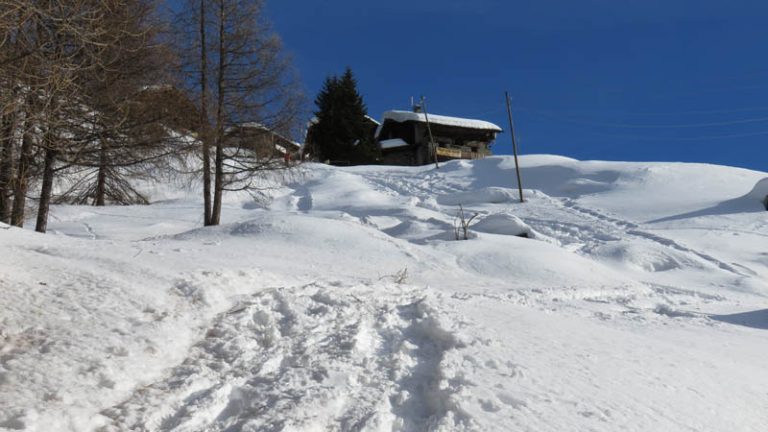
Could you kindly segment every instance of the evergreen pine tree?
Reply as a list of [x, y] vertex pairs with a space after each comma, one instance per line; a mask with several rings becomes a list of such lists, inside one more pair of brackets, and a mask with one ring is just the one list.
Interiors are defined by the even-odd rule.
[[321, 160], [329, 160], [336, 163], [367, 164], [375, 163], [378, 157], [378, 150], [374, 142], [369, 121], [366, 119], [367, 109], [362, 98], [357, 89], [357, 82], [350, 68], [340, 77], [330, 76], [326, 79], [322, 88], [315, 101], [317, 108], [315, 114], [317, 121], [311, 128], [309, 141], [315, 155]]

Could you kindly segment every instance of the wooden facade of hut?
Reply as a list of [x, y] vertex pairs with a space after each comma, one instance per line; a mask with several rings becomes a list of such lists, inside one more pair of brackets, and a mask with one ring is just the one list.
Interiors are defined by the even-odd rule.
[[[434, 161], [427, 125], [427, 117], [424, 113], [407, 111], [386, 111], [376, 134], [376, 139], [380, 146], [383, 164], [400, 165], [425, 165]], [[503, 130], [495, 124], [485, 121], [429, 114], [428, 119], [438, 158], [442, 161], [454, 159], [481, 159], [491, 154], [491, 146], [497, 134]]]
[[300, 153], [301, 145], [266, 127], [257, 123], [245, 123], [245, 124], [227, 129], [225, 139], [225, 147], [236, 148], [243, 150], [252, 152], [258, 159], [275, 159], [279, 158], [287, 161], [300, 159]]

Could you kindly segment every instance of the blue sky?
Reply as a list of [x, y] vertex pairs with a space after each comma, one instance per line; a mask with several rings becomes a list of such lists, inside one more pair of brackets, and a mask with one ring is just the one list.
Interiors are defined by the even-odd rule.
[[[747, 0], [541, 0], [531, 1], [503, 0], [391, 0], [385, 1], [345, 0], [268, 0], [268, 15], [300, 70], [309, 98], [313, 99], [327, 74], [340, 74], [348, 64], [355, 71], [370, 114], [377, 118], [386, 109], [408, 109], [410, 96], [426, 95], [430, 112], [486, 119], [508, 129], [502, 91], [508, 89], [512, 95], [521, 153], [554, 153], [582, 159], [692, 161], [733, 165], [768, 171], [768, 2]], [[495, 153], [508, 153], [512, 150], [508, 133], [498, 137]]]

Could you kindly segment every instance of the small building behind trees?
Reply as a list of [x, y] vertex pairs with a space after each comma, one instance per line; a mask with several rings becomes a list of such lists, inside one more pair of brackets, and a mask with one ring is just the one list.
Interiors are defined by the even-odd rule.
[[491, 154], [491, 147], [498, 133], [503, 132], [500, 127], [487, 121], [428, 114], [428, 116], [421, 112], [403, 111], [394, 110], [385, 112], [381, 123], [376, 132], [376, 140], [381, 151], [382, 163], [396, 165], [424, 165], [434, 161], [427, 124], [427, 117], [436, 149], [438, 160], [465, 159], [481, 159]]
[[235, 149], [252, 154], [258, 159], [263, 160], [276, 159], [289, 161], [300, 158], [300, 153], [301, 145], [277, 132], [270, 129], [265, 126], [258, 123], [245, 123], [238, 126], [228, 128], [225, 135], [225, 148]]

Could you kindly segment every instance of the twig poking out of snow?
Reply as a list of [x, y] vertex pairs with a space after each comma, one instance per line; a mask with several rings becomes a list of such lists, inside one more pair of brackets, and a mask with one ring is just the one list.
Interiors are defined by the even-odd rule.
[[476, 213], [468, 219], [467, 219], [463, 209], [463, 205], [459, 204], [459, 210], [455, 219], [454, 220], [454, 232], [456, 240], [469, 240], [469, 227], [471, 222], [480, 214]]
[[396, 284], [401, 285], [406, 283], [408, 278], [408, 271], [407, 267], [406, 267], [394, 273], [389, 275], [385, 275], [379, 278], [379, 280], [390, 279]]

